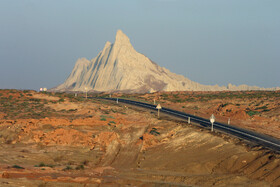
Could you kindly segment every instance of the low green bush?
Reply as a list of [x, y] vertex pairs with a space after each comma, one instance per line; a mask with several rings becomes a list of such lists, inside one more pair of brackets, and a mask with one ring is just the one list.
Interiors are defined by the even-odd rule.
[[25, 168], [17, 165], [13, 165], [12, 168], [21, 169], [25, 169]]
[[72, 167], [70, 166], [66, 166], [63, 170], [63, 171], [72, 170]]
[[75, 168], [77, 170], [83, 170], [84, 169], [84, 165], [80, 165]]
[[161, 135], [160, 134], [157, 130], [156, 128], [152, 128], [152, 131], [151, 129], [149, 133], [155, 136]]
[[250, 110], [251, 111], [246, 111], [246, 112], [249, 116], [253, 116], [257, 114], [259, 114], [259, 112], [258, 111], [254, 111]]

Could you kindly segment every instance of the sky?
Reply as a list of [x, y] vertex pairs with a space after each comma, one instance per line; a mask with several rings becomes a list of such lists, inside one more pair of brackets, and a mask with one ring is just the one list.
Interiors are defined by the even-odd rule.
[[159, 65], [165, 67], [175, 73], [183, 75], [194, 81], [204, 84], [211, 85], [217, 84], [221, 86], [230, 83], [237, 85], [244, 84], [268, 88], [280, 86], [280, 0], [274, 0], [140, 0], [0, 0], [0, 89], [33, 89], [37, 90], [41, 87], [51, 88], [63, 83], [70, 74], [78, 58], [84, 57], [88, 59], [94, 58], [103, 48], [107, 41], [114, 42], [116, 32], [119, 28], [129, 37], [132, 44], [137, 51], [148, 57]]

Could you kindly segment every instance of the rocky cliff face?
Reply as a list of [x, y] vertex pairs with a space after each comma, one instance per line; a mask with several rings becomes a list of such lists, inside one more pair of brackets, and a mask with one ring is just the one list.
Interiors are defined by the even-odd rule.
[[142, 54], [138, 53], [132, 46], [128, 37], [120, 30], [118, 30], [116, 36], [115, 42], [112, 44], [109, 42], [106, 43], [104, 48], [95, 58], [90, 61], [84, 58], [78, 59], [75, 66], [67, 80], [62, 84], [53, 89], [56, 91], [85, 91], [85, 89], [92, 91], [106, 91], [111, 92], [115, 91], [132, 92], [143, 92], [166, 91], [208, 91], [231, 90], [258, 90], [263, 88], [251, 87], [246, 85], [236, 86], [229, 84], [229, 87], [221, 87], [217, 85], [213, 86], [203, 85], [190, 80], [182, 75], [178, 75], [169, 71], [168, 69], [161, 67]]

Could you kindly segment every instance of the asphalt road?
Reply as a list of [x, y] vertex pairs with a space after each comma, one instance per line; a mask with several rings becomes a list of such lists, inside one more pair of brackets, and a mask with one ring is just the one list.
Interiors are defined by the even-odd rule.
[[[234, 126], [229, 125], [217, 122], [216, 122], [212, 125], [214, 125], [214, 129], [224, 132], [249, 141], [265, 147], [277, 152], [280, 153], [280, 140], [275, 138], [252, 131]], [[190, 121], [193, 122], [197, 123], [204, 127], [211, 127], [211, 125], [210, 120], [182, 112], [162, 107], [161, 112], [177, 117], [187, 120], [190, 116]], [[113, 98], [99, 98], [102, 99], [110, 100], [114, 101], [133, 105], [157, 111], [156, 106], [151, 104], [135, 101], [123, 99]]]

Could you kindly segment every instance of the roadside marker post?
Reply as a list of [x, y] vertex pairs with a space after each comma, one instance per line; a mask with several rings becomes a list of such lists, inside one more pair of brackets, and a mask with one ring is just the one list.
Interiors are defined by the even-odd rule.
[[190, 117], [188, 117], [188, 124], [190, 124]]
[[86, 87], [85, 86], [86, 98], [87, 100], [87, 94], [88, 88]]
[[116, 103], [118, 104], [118, 99], [117, 97]]
[[157, 110], [158, 108], [158, 119], [160, 116], [160, 109], [162, 109], [162, 108], [160, 104], [158, 104], [156, 108]]
[[215, 116], [212, 114], [210, 118], [210, 121], [212, 125], [211, 126], [211, 132], [213, 132], [213, 127], [214, 129], [213, 125], [215, 121]]
[[153, 102], [154, 100], [154, 106], [156, 104], [156, 100], [154, 98]]
[[228, 125], [230, 125], [230, 118], [228, 118]]

